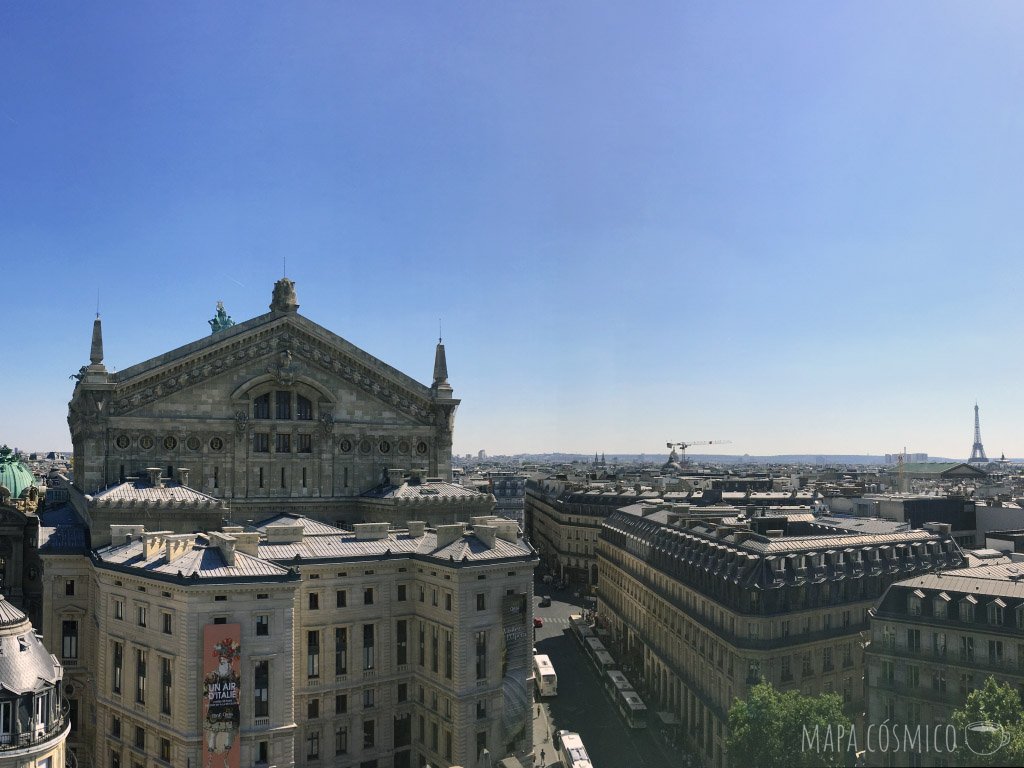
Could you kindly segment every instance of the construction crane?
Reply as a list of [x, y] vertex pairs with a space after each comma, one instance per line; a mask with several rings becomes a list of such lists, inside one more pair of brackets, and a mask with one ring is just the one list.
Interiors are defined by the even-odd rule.
[[686, 457], [685, 452], [687, 448], [694, 446], [713, 445], [728, 444], [733, 441], [728, 440], [712, 440], [708, 441], [689, 441], [669, 442], [665, 445], [673, 452], [676, 448], [680, 448], [681, 454], [680, 463], [686, 463]]

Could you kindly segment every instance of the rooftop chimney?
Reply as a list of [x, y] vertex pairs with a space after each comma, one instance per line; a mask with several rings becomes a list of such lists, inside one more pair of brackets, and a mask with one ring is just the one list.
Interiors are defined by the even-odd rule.
[[218, 548], [227, 566], [232, 567], [235, 565], [235, 552], [236, 540], [234, 536], [220, 532], [212, 532], [208, 533], [210, 545]]
[[477, 525], [473, 527], [473, 534], [490, 549], [494, 548], [497, 532], [497, 528], [492, 525]]
[[386, 522], [373, 522], [371, 523], [357, 523], [353, 527], [357, 540], [379, 540], [387, 538], [390, 530], [390, 524]]
[[436, 527], [437, 544], [436, 548], [439, 549], [444, 547], [461, 538], [465, 532], [465, 523], [454, 523], [456, 524], [440, 525]]
[[254, 557], [258, 557], [258, 545], [261, 538], [259, 532], [245, 532], [240, 531], [230, 533], [236, 539], [235, 550]]
[[286, 544], [302, 542], [304, 530], [301, 523], [280, 523], [269, 525], [265, 530], [268, 544]]
[[145, 469], [149, 476], [150, 485], [154, 488], [163, 488], [163, 481], [161, 477], [161, 473], [162, 471], [160, 467], [149, 467]]
[[111, 524], [110, 529], [111, 544], [118, 545], [132, 541], [142, 536], [144, 532], [144, 525], [138, 524]]
[[404, 473], [402, 469], [398, 468], [391, 468], [387, 470], [388, 476], [388, 483], [392, 486], [402, 486], [404, 479]]
[[173, 534], [173, 531], [161, 531], [157, 532], [142, 532], [144, 558], [148, 560], [158, 555], [163, 548], [163, 540], [165, 536]]
[[514, 543], [518, 540], [519, 534], [519, 524], [514, 520], [497, 520], [492, 524], [497, 530], [497, 537], [504, 540]]
[[177, 470], [178, 484], [186, 488], [189, 484], [189, 469], [180, 467]]
[[409, 536], [415, 538], [423, 536], [425, 528], [425, 521], [408, 521], [407, 526]]
[[193, 548], [195, 538], [193, 534], [178, 534], [176, 535], [166, 535], [163, 542], [165, 558], [167, 563], [173, 563]]

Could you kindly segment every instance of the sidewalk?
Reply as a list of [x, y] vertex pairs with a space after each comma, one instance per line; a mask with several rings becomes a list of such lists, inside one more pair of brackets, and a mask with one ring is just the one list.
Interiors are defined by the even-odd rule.
[[[533, 719], [534, 767], [539, 768], [559, 765], [553, 745], [549, 710], [546, 704], [534, 702], [532, 714]], [[543, 762], [540, 755], [543, 749], [544, 755]], [[538, 717], [538, 707], [540, 712]]]

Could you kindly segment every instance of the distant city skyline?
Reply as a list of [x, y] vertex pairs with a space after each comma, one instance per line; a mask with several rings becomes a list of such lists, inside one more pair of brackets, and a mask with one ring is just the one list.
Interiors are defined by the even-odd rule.
[[722, 454], [881, 454], [907, 451], [967, 459], [971, 452], [975, 400], [987, 457], [1024, 456], [1024, 404], [1013, 385], [1024, 373], [1017, 347], [1024, 238], [1017, 209], [1023, 194], [1021, 5], [914, 3], [882, 8], [794, 3], [769, 6], [650, 4], [643, 9], [526, 3], [513, 6], [193, 5], [96, 6], [65, 3], [0, 7], [0, 65], [9, 78], [0, 103], [0, 253], [4, 254], [7, 349], [0, 442], [30, 450], [67, 449], [71, 376], [86, 361], [98, 292], [107, 365], [121, 369], [205, 335], [219, 299], [237, 322], [264, 313], [285, 256], [303, 314], [429, 385], [439, 317], [458, 409], [454, 450], [464, 453], [666, 453], [669, 440], [730, 440]]

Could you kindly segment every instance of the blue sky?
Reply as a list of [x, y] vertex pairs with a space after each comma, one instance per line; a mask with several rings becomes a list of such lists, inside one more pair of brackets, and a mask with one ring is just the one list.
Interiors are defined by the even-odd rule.
[[1024, 401], [1019, 399], [1024, 178], [1024, 55], [1019, 36], [1024, 8], [1011, 3], [646, 3], [641, 11], [622, 3], [83, 3], [0, 4], [0, 242], [7, 327], [7, 363], [0, 385], [0, 440], [31, 449], [67, 446], [68, 375], [87, 361], [91, 322], [99, 290], [108, 364], [120, 369], [204, 335], [218, 298], [238, 321], [264, 312], [285, 256], [305, 315], [427, 384], [441, 316], [452, 384], [463, 401], [455, 427], [457, 452], [658, 452], [670, 440], [729, 439], [725, 451], [741, 454], [917, 451], [967, 457], [977, 398], [987, 452], [1024, 457]]

